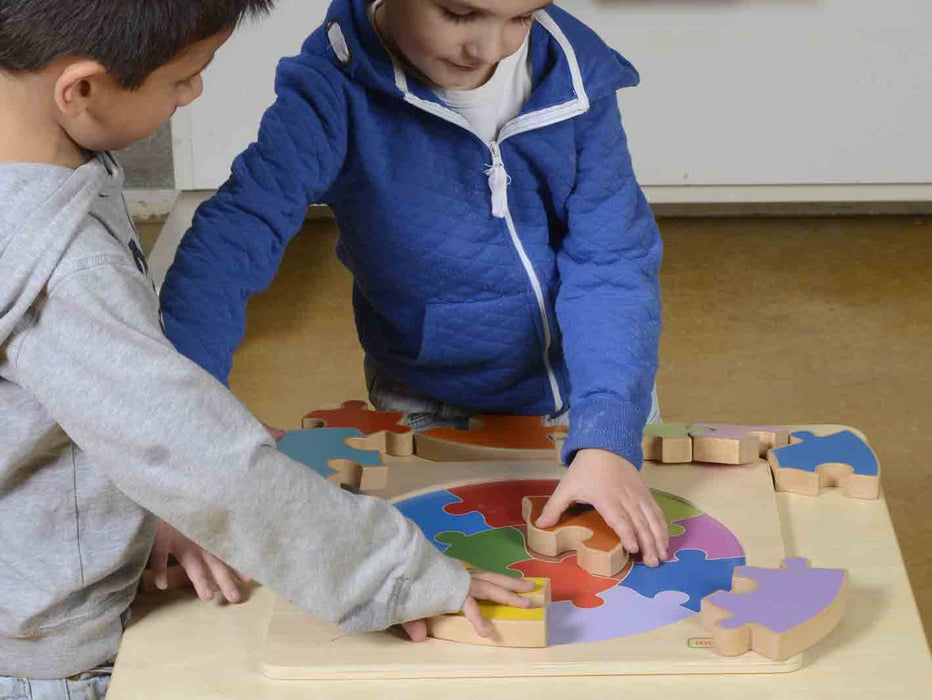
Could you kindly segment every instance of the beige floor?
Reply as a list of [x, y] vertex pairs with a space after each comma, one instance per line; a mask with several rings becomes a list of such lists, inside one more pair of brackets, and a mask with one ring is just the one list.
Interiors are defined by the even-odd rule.
[[[883, 463], [885, 492], [928, 635], [932, 627], [932, 513], [927, 504], [932, 469], [924, 450], [931, 449], [932, 403], [932, 218], [668, 219], [660, 221], [666, 245], [662, 281], [664, 292], [664, 330], [658, 381], [664, 420], [758, 423], [832, 422], [857, 426], [868, 434]], [[247, 336], [236, 358], [230, 385], [263, 421], [286, 428], [297, 427], [304, 412], [365, 394], [350, 304], [350, 278], [332, 256], [335, 232], [330, 222], [310, 222], [293, 242], [272, 288], [251, 301]]]

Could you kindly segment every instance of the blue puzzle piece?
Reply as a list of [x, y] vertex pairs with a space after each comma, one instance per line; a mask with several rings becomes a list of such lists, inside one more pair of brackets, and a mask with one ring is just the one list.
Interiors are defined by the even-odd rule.
[[868, 445], [850, 430], [823, 437], [819, 437], [808, 431], [794, 432], [792, 436], [803, 441], [774, 449], [773, 453], [782, 468], [813, 472], [822, 464], [838, 463], [850, 465], [855, 475], [878, 476], [879, 466], [876, 456]]
[[470, 535], [491, 529], [481, 514], [474, 512], [462, 515], [451, 515], [444, 510], [446, 505], [463, 502], [447, 490], [440, 490], [409, 498], [395, 504], [404, 515], [414, 521], [422, 530], [427, 539], [437, 546], [443, 552], [451, 545], [436, 541], [435, 536], [443, 532], [452, 531]]
[[346, 439], [363, 437], [361, 432], [354, 428], [315, 428], [288, 432], [277, 444], [279, 450], [291, 458], [304, 464], [326, 479], [337, 472], [328, 466], [330, 460], [341, 459], [350, 460], [362, 466], [379, 466], [383, 464], [381, 452], [370, 450], [360, 450], [346, 445]]
[[651, 598], [665, 591], [677, 591], [689, 595], [689, 600], [683, 606], [697, 612], [699, 611], [702, 598], [718, 590], [731, 590], [733, 568], [745, 564], [745, 557], [707, 560], [705, 552], [697, 550], [681, 550], [676, 553], [676, 561], [661, 563], [657, 568], [651, 568], [640, 562], [636, 563], [629, 574], [619, 585], [632, 589], [643, 596]]

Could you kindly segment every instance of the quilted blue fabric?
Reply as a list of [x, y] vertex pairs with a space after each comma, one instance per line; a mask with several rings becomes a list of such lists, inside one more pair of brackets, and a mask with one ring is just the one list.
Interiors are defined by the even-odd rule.
[[[368, 0], [335, 0], [324, 25], [308, 38], [298, 56], [282, 60], [277, 71], [275, 104], [263, 116], [258, 138], [233, 164], [231, 176], [214, 197], [199, 208], [160, 294], [167, 333], [178, 349], [224, 382], [244, 330], [246, 299], [270, 284], [289, 240], [300, 229], [309, 202], [324, 202], [334, 210], [340, 233], [337, 254], [355, 278], [353, 299], [360, 342], [373, 360], [396, 379], [439, 400], [483, 412], [551, 414], [573, 407], [565, 457], [584, 447], [608, 448], [640, 466], [642, 429], [649, 411], [660, 327], [659, 268], [662, 242], [633, 171], [614, 93], [639, 81], [635, 69], [571, 15], [553, 6], [532, 26], [531, 51], [534, 92], [513, 127], [506, 126], [498, 146], [509, 178], [507, 216], [493, 216], [487, 171], [492, 163], [491, 147], [450, 116], [430, 89], [397, 72], [367, 18]], [[327, 31], [341, 35], [350, 53], [333, 51]]]

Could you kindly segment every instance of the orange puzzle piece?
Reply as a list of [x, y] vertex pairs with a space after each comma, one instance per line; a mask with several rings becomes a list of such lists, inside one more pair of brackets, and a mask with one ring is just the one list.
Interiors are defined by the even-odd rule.
[[423, 458], [438, 461], [530, 460], [540, 460], [557, 458], [558, 438], [566, 436], [567, 426], [547, 426], [541, 416], [505, 415], [481, 415], [470, 419], [470, 429], [438, 428], [416, 433], [416, 453]]
[[344, 401], [340, 409], [322, 410], [313, 411], [305, 415], [302, 421], [302, 428], [318, 428], [322, 427], [337, 428], [356, 428], [364, 435], [383, 434], [382, 444], [373, 446], [370, 440], [367, 444], [371, 447], [396, 456], [407, 456], [413, 454], [413, 434], [411, 428], [399, 422], [405, 417], [402, 412], [383, 412], [371, 410], [366, 402], [358, 400]]
[[592, 507], [575, 505], [565, 511], [556, 525], [550, 528], [538, 528], [533, 524], [539, 517], [548, 499], [544, 496], [529, 496], [522, 499], [522, 511], [527, 527], [527, 543], [530, 550], [548, 556], [556, 556], [570, 550], [576, 550], [579, 567], [594, 575], [611, 577], [622, 569], [629, 558], [618, 536], [607, 524], [599, 513]]

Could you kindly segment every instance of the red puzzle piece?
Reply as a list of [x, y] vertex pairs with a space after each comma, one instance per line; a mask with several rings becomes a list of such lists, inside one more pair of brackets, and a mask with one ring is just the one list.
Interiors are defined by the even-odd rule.
[[521, 572], [526, 577], [536, 577], [549, 578], [551, 582], [551, 601], [569, 600], [576, 606], [582, 608], [593, 608], [601, 606], [605, 601], [597, 595], [619, 584], [621, 577], [603, 577], [592, 575], [578, 566], [576, 555], [571, 555], [559, 562], [545, 561], [538, 559], [530, 559], [512, 564], [508, 568]]
[[381, 412], [371, 410], [366, 402], [357, 400], [343, 402], [340, 409], [313, 411], [305, 415], [301, 425], [305, 428], [323, 427], [334, 428], [356, 428], [364, 435], [385, 434], [384, 444], [374, 447], [395, 456], [404, 456], [413, 454], [413, 436], [411, 428], [399, 423], [405, 416], [400, 412]]
[[445, 506], [444, 511], [452, 515], [465, 515], [476, 511], [484, 516], [487, 523], [491, 528], [496, 528], [510, 526], [521, 527], [525, 524], [521, 507], [522, 498], [526, 496], [550, 496], [558, 485], [558, 480], [546, 479], [544, 480], [521, 480], [486, 483], [450, 488], [449, 492], [462, 500], [462, 503], [455, 503]]

